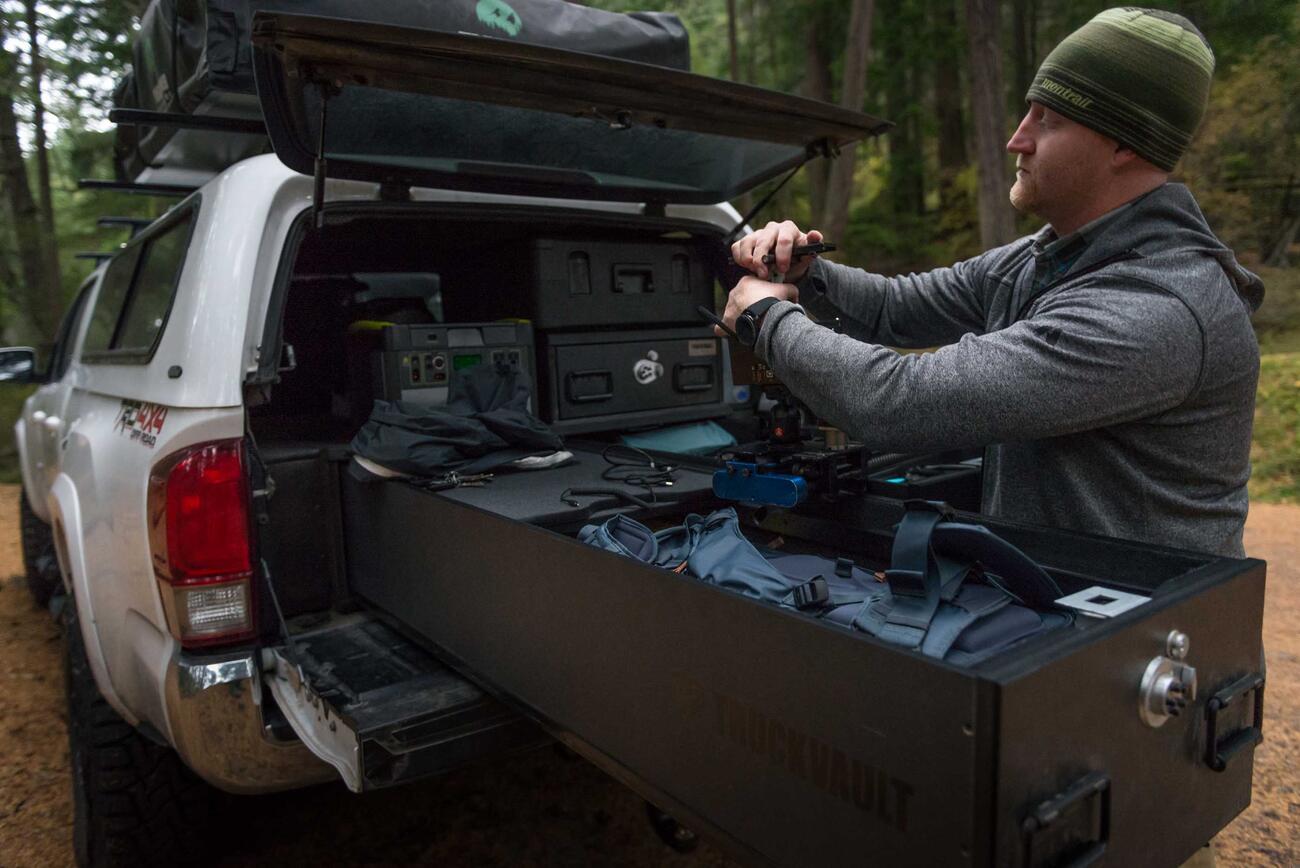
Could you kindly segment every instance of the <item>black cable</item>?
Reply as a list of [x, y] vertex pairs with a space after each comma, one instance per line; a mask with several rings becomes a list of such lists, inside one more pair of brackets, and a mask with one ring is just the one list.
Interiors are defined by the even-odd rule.
[[[560, 500], [570, 506], [576, 508], [580, 506], [576, 498], [580, 496], [609, 497], [620, 500], [642, 509], [647, 509], [653, 506], [656, 500], [646, 501], [620, 489], [582, 487], [580, 488], [567, 488], [560, 494]], [[651, 493], [653, 499], [653, 491]]]
[[646, 488], [653, 498], [655, 486], [671, 486], [675, 481], [675, 475], [678, 465], [660, 464], [645, 450], [624, 444], [616, 443], [606, 446], [602, 451], [601, 456], [610, 466], [601, 473], [602, 480]]

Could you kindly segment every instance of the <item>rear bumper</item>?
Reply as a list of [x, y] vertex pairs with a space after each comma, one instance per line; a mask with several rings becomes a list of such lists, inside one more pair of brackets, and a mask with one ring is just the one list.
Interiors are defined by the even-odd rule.
[[167, 716], [175, 749], [190, 768], [209, 783], [230, 793], [249, 794], [270, 792], [304, 786], [338, 778], [334, 770], [311, 754], [301, 742], [276, 742], [266, 732], [262, 713], [263, 693], [259, 657], [253, 650], [231, 654], [195, 655], [179, 652], [173, 656], [167, 667], [165, 697]]

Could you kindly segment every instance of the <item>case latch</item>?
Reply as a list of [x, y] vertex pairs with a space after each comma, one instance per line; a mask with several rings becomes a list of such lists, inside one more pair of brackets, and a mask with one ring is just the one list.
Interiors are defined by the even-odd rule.
[[1100, 772], [1093, 772], [1081, 778], [1061, 792], [1032, 808], [1021, 824], [1023, 844], [1023, 868], [1042, 868], [1049, 865], [1058, 868], [1084, 868], [1099, 862], [1106, 850], [1109, 833], [1111, 790], [1108, 776]]

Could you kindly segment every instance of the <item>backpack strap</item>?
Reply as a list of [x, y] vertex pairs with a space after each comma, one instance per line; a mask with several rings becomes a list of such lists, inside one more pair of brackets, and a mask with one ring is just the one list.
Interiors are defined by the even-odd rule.
[[886, 624], [921, 631], [913, 645], [918, 645], [934, 617], [942, 597], [942, 580], [930, 543], [935, 526], [946, 519], [951, 520], [953, 514], [948, 505], [930, 501], [912, 500], [904, 503], [906, 511], [894, 538], [890, 568], [884, 572], [894, 602], [885, 618]]
[[941, 659], [945, 657], [964, 631], [978, 621], [1011, 604], [1011, 598], [995, 588], [972, 585], [944, 605], [935, 617], [929, 630], [922, 641], [920, 649], [923, 654]]

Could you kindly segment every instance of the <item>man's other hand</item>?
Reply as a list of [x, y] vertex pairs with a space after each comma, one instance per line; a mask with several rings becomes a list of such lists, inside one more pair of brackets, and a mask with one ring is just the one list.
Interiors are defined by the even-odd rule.
[[769, 278], [769, 268], [762, 263], [762, 258], [770, 252], [775, 254], [774, 273], [783, 274], [785, 280], [792, 283], [802, 278], [815, 257], [807, 256], [791, 263], [793, 247], [823, 241], [822, 233], [814, 229], [804, 234], [793, 221], [788, 220], [780, 223], [770, 222], [764, 227], [733, 243], [731, 253], [734, 262], [761, 278]]
[[[730, 292], [723, 315], [723, 320], [729, 328], [734, 331], [737, 318], [750, 306], [762, 299], [769, 297], [798, 302], [798, 288], [791, 284], [777, 284], [754, 277], [743, 277]], [[715, 324], [713, 332], [720, 337], [726, 336], [725, 332]]]

